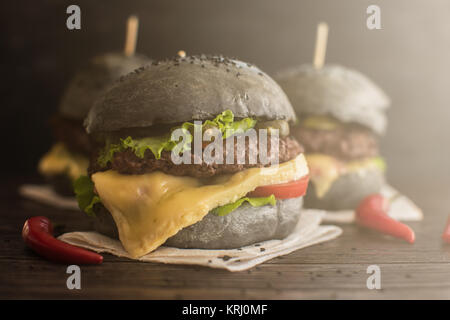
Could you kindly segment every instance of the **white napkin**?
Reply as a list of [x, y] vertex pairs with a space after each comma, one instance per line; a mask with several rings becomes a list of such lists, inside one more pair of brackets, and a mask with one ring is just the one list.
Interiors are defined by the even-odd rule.
[[[331, 240], [337, 237], [342, 233], [342, 229], [336, 226], [320, 226], [323, 214], [308, 210], [303, 210], [298, 224], [293, 233], [283, 240], [269, 240], [245, 247], [237, 249], [209, 250], [203, 249], [181, 249], [162, 246], [153, 252], [137, 259], [144, 262], [155, 262], [171, 264], [180, 264], [199, 265], [208, 267], [225, 269], [231, 271], [241, 271], [249, 269], [268, 260], [275, 258], [312, 245]], [[72, 232], [61, 235], [59, 239], [65, 242], [97, 252], [106, 252], [121, 257], [126, 257], [131, 259], [119, 241], [100, 234], [95, 232]]]
[[47, 185], [34, 185], [26, 184], [19, 187], [19, 194], [26, 198], [39, 202], [52, 206], [63, 209], [80, 210], [78, 206], [77, 200], [73, 197], [64, 197], [56, 193], [51, 186]]

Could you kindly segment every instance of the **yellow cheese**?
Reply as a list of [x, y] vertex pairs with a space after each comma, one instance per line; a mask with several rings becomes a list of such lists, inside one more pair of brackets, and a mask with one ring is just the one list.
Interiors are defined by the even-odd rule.
[[310, 181], [314, 184], [316, 196], [321, 199], [327, 192], [333, 183], [342, 175], [353, 172], [363, 172], [369, 169], [375, 169], [384, 170], [384, 163], [382, 159], [378, 157], [356, 161], [342, 162], [335, 158], [324, 154], [306, 154], [306, 160], [311, 171], [310, 176]]
[[49, 176], [66, 173], [72, 180], [76, 180], [80, 175], [86, 175], [89, 162], [88, 158], [82, 155], [69, 152], [65, 146], [61, 143], [56, 143], [51, 149], [40, 161], [38, 168], [39, 172], [45, 176]]
[[343, 125], [337, 120], [327, 116], [316, 115], [314, 116], [309, 116], [307, 117], [303, 120], [301, 125], [307, 128], [313, 129], [324, 130], [333, 130]]
[[329, 189], [333, 183], [341, 174], [342, 170], [342, 166], [340, 162], [335, 158], [328, 156], [320, 154], [310, 154], [306, 156], [306, 160], [311, 171], [310, 176], [310, 181], [314, 184], [316, 196], [319, 198], [323, 197]]
[[227, 177], [221, 177], [204, 185], [199, 179], [188, 177], [177, 177], [158, 172], [140, 175], [123, 175], [111, 170], [104, 172], [95, 173], [92, 177], [97, 192], [106, 208], [110, 211], [118, 229], [120, 239], [124, 247], [132, 257], [139, 257], [153, 251], [180, 230], [199, 221], [213, 209], [219, 206], [234, 202], [259, 186], [283, 183], [299, 179], [309, 173], [304, 156], [300, 155], [294, 159], [278, 166], [263, 168], [251, 168]]

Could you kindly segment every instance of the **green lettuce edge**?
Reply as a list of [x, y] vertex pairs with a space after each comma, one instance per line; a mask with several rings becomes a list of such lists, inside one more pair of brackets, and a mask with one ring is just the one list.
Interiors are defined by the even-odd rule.
[[[97, 159], [98, 164], [102, 167], [106, 167], [108, 163], [112, 161], [115, 153], [129, 149], [133, 151], [137, 157], [142, 158], [144, 157], [146, 150], [150, 150], [156, 159], [160, 159], [162, 151], [171, 151], [181, 141], [176, 141], [170, 133], [159, 137], [149, 137], [138, 139], [134, 139], [130, 136], [124, 139], [120, 139], [118, 144], [107, 143]], [[245, 118], [238, 121], [234, 121], [234, 113], [230, 110], [226, 110], [211, 120], [207, 120], [202, 123], [201, 127], [202, 133], [205, 128], [215, 127], [220, 130], [223, 140], [235, 134], [244, 133], [248, 130], [256, 125], [257, 120], [250, 118]], [[179, 127], [172, 128], [171, 132], [176, 129], [181, 128], [185, 133], [187, 137], [185, 143], [181, 148], [180, 153], [190, 149], [190, 145], [192, 141], [192, 132], [197, 125], [191, 122], [185, 122]]]
[[73, 189], [75, 193], [79, 208], [89, 216], [91, 217], [95, 217], [94, 206], [99, 203], [101, 203], [100, 197], [94, 193], [94, 184], [91, 179], [87, 176], [81, 176], [73, 182]]
[[380, 156], [379, 156], [372, 158], [372, 160], [375, 166], [380, 170], [384, 172], [386, 171], [387, 167], [387, 166], [386, 162], [384, 158]]
[[256, 207], [258, 207], [270, 204], [270, 205], [275, 206], [276, 204], [276, 199], [274, 195], [271, 195], [267, 197], [258, 197], [256, 198], [244, 197], [232, 203], [218, 207], [212, 210], [212, 213], [218, 216], [225, 216], [237, 209], [245, 202], [248, 202], [251, 206]]

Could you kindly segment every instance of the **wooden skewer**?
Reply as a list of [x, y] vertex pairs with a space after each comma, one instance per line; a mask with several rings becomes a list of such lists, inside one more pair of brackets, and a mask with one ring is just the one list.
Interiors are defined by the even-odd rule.
[[128, 57], [134, 55], [136, 47], [138, 30], [139, 21], [137, 17], [133, 15], [128, 18], [127, 23], [127, 31], [125, 45], [124, 50], [124, 54]]
[[180, 50], [179, 52], [178, 50], [178, 56], [182, 58], [185, 58], [186, 56], [186, 52], [184, 50]]
[[323, 67], [325, 60], [327, 43], [328, 35], [328, 24], [324, 22], [322, 22], [318, 24], [317, 28], [316, 41], [315, 52], [314, 56], [313, 63], [315, 69], [319, 69]]

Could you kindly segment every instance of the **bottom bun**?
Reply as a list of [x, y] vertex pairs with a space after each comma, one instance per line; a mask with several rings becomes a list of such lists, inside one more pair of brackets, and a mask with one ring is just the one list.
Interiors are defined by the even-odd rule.
[[[218, 216], [210, 213], [197, 223], [181, 230], [175, 235], [168, 239], [164, 245], [179, 248], [216, 249], [220, 249], [239, 248], [248, 245], [267, 240], [276, 239], [283, 239], [291, 233], [297, 224], [299, 219], [303, 202], [303, 197], [277, 201], [276, 207], [268, 205], [260, 207], [253, 207], [247, 203], [225, 216]], [[118, 238], [117, 229], [113, 220], [107, 209], [103, 208], [96, 215], [94, 222], [94, 228], [101, 233], [114, 238]]]
[[183, 229], [175, 235], [167, 240], [164, 245], [181, 248], [218, 249], [240, 248], [244, 246], [271, 239], [283, 239], [293, 231], [299, 219], [303, 201], [302, 197], [292, 199], [278, 200], [275, 206], [268, 205], [260, 207], [253, 207], [247, 203], [225, 216], [218, 216], [211, 213], [205, 216], [200, 222]]
[[381, 188], [385, 181], [384, 173], [379, 170], [368, 170], [361, 172], [349, 173], [338, 178], [332, 185], [323, 198], [317, 198], [313, 182], [310, 184], [305, 199], [305, 207], [308, 208], [320, 209], [333, 211], [355, 209], [365, 197], [371, 194], [380, 192]]

